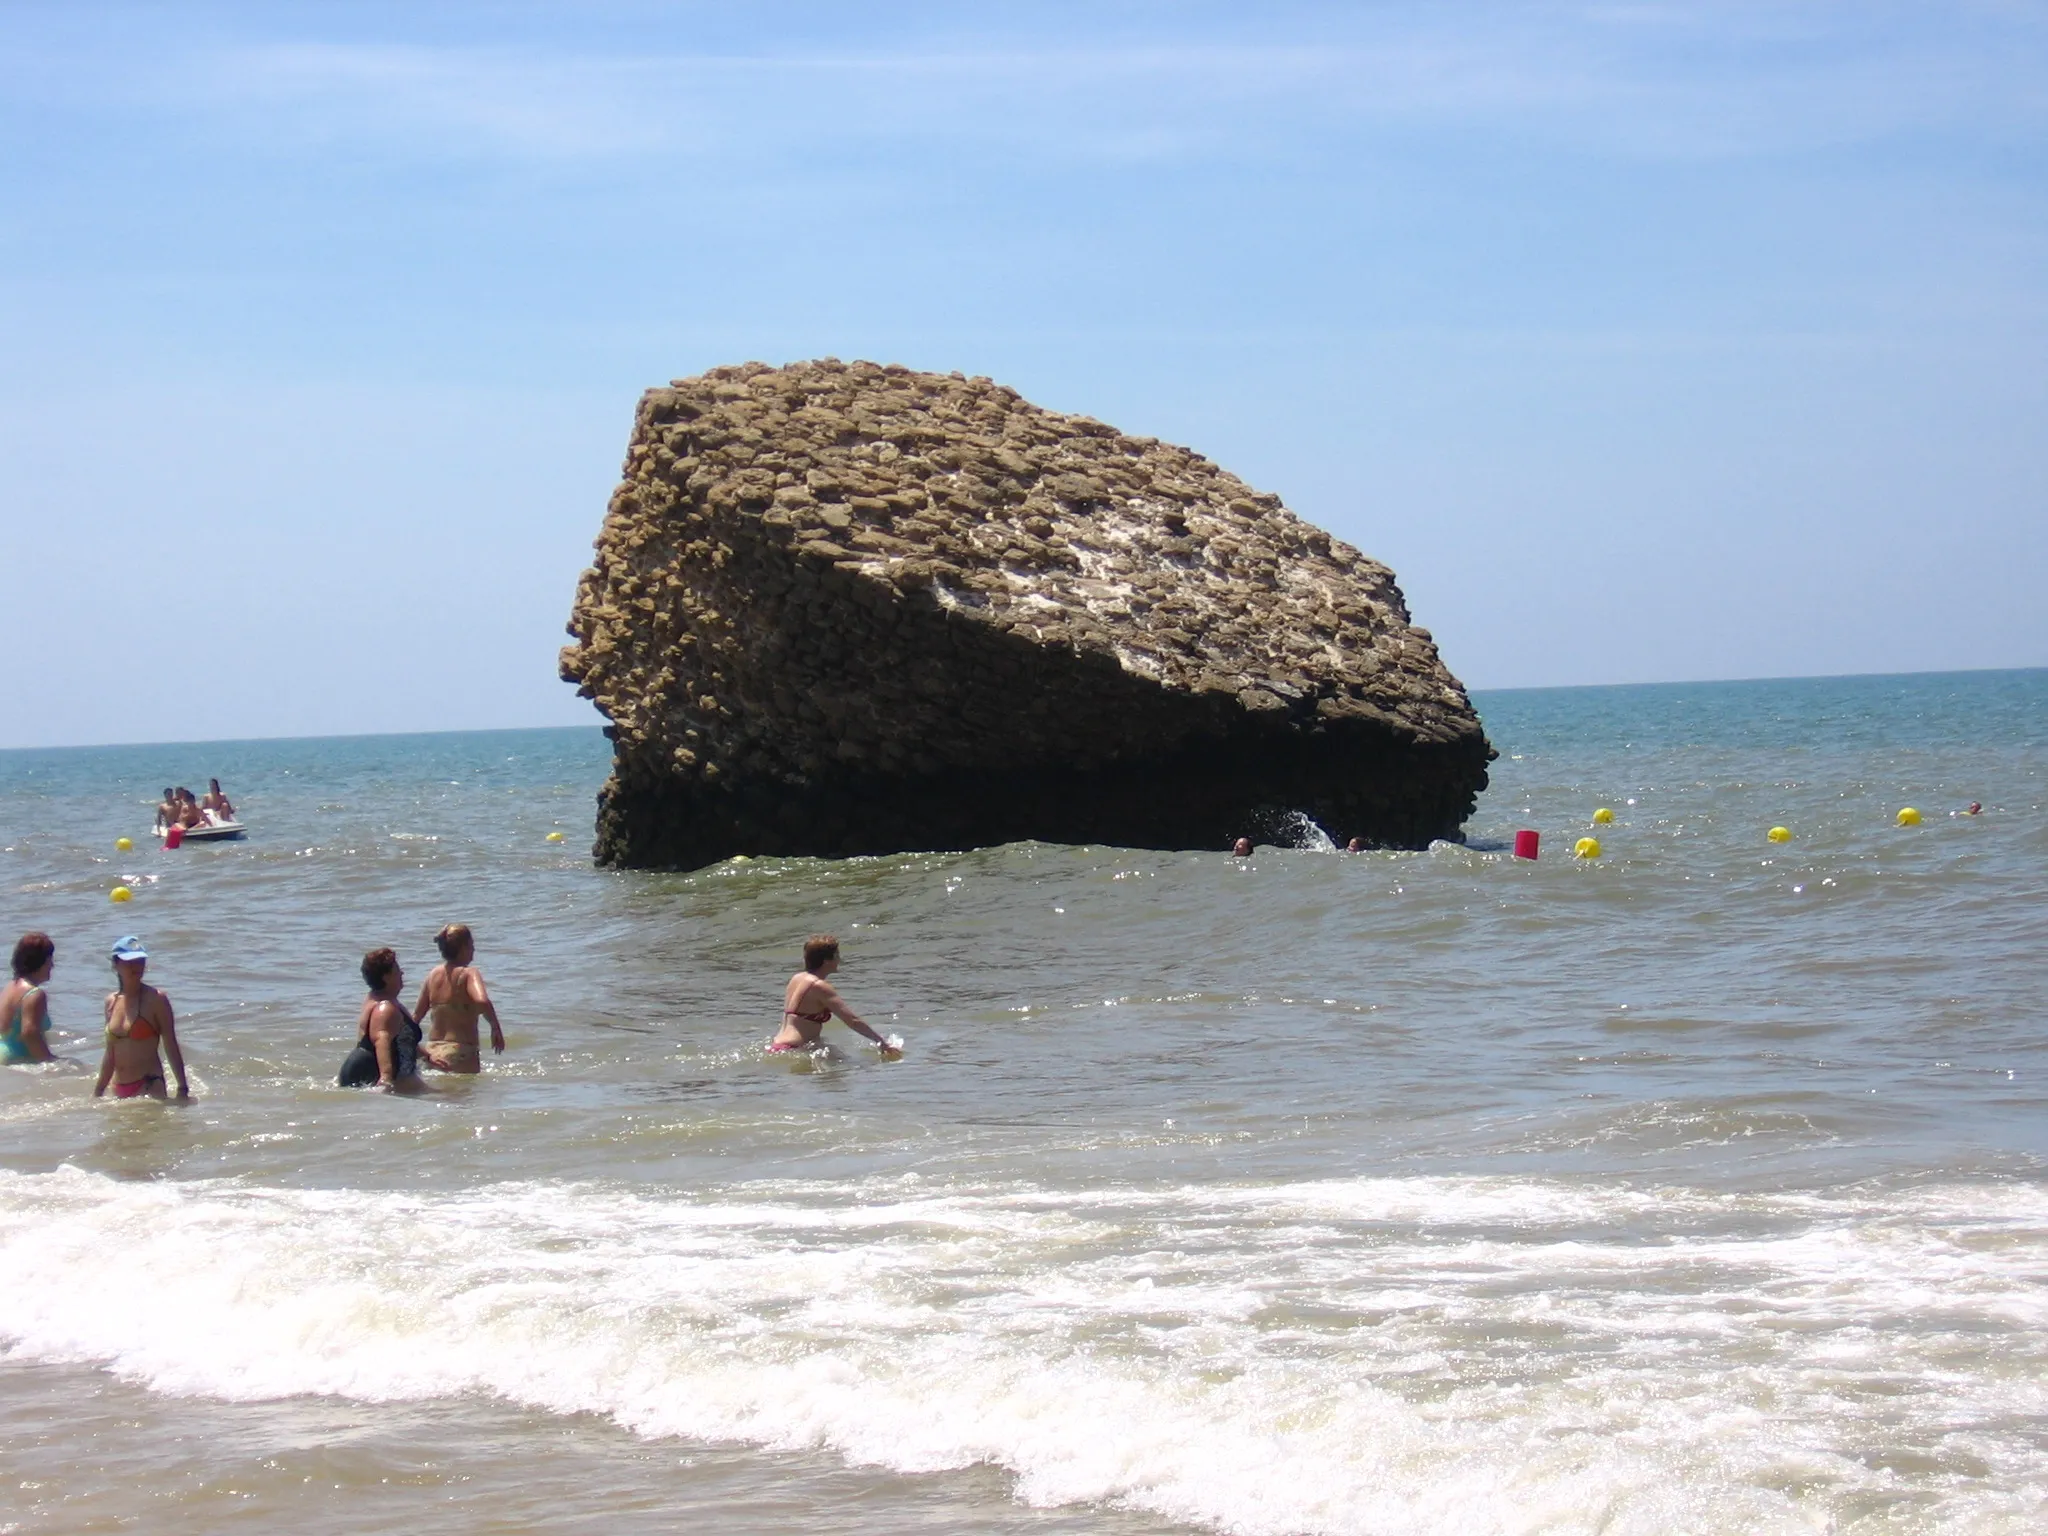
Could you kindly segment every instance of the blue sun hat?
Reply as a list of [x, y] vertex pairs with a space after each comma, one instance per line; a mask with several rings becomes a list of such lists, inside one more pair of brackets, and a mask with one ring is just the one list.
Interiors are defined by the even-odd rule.
[[142, 940], [138, 936], [130, 935], [120, 938], [114, 945], [112, 951], [112, 959], [116, 962], [146, 960], [148, 956]]

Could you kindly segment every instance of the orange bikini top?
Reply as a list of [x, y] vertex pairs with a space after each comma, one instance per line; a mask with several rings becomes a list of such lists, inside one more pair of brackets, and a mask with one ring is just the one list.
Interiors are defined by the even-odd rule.
[[145, 1018], [131, 1018], [124, 1021], [127, 1027], [118, 1031], [110, 1021], [105, 1031], [110, 1038], [117, 1039], [126, 1038], [143, 1044], [159, 1038], [160, 1031]]

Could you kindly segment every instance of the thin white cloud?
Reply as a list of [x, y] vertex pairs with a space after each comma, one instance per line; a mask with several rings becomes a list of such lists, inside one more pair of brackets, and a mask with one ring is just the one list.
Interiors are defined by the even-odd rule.
[[670, 53], [294, 40], [163, 49], [58, 72], [72, 97], [103, 92], [256, 142], [359, 141], [405, 154], [573, 161], [648, 156], [783, 157], [827, 145], [979, 146], [1030, 159], [1168, 159], [1180, 154], [1255, 154], [1308, 124], [1332, 134], [1398, 130], [1506, 132], [1622, 155], [1694, 157], [1797, 151], [1930, 131], [2035, 138], [2048, 124], [2048, 34], [2035, 7], [1974, 7], [1974, 26], [1945, 26], [1886, 11], [1813, 4], [1643, 5], [1333, 12], [1294, 39], [1009, 47], [992, 38], [980, 45], [845, 52]]
[[1003, 142], [1056, 154], [1170, 152], [1177, 146], [1214, 140], [1227, 125], [1250, 126], [1277, 109], [1380, 117], [1465, 115], [1558, 106], [1584, 93], [1580, 86], [1493, 60], [1472, 49], [1423, 40], [1371, 47], [1156, 47], [856, 55], [554, 57], [471, 49], [301, 44], [239, 48], [200, 59], [167, 81], [167, 98], [277, 114], [289, 129], [323, 135], [425, 133], [430, 147], [565, 158], [701, 150], [747, 141], [765, 145], [831, 138], [844, 142], [923, 136]]

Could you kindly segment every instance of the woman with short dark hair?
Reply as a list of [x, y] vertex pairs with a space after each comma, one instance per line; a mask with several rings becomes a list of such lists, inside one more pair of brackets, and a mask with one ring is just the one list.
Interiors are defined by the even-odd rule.
[[839, 940], [832, 934], [813, 934], [803, 945], [804, 969], [794, 974], [786, 985], [782, 1026], [767, 1047], [772, 1054], [812, 1050], [820, 1045], [823, 1026], [836, 1015], [846, 1025], [875, 1044], [888, 1059], [900, 1055], [900, 1042], [891, 1042], [868, 1026], [845, 1002], [829, 979], [839, 969], [841, 962]]
[[418, 1054], [422, 1034], [418, 1025], [398, 1001], [404, 974], [393, 949], [383, 946], [366, 953], [359, 969], [369, 994], [358, 1017], [359, 1038], [343, 1065], [337, 1080], [341, 1087], [375, 1086], [385, 1091], [403, 1092], [419, 1090]]
[[47, 1041], [48, 1010], [45, 990], [54, 964], [54, 944], [46, 933], [32, 931], [21, 935], [12, 953], [12, 978], [0, 995], [0, 1064], [25, 1064], [47, 1062], [54, 1058]]

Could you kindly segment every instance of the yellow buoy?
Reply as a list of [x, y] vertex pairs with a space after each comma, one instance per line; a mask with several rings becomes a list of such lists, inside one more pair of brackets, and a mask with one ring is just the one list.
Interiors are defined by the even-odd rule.
[[1614, 813], [1610, 808], [1600, 807], [1593, 812], [1592, 820], [1595, 825], [1610, 825], [1614, 820]]
[[1896, 819], [1898, 826], [1916, 826], [1921, 824], [1922, 820], [1921, 813], [1915, 808], [1908, 806], [1899, 810]]
[[1602, 856], [1602, 847], [1597, 839], [1589, 836], [1578, 839], [1574, 845], [1573, 850], [1575, 856], [1584, 859], [1596, 859]]
[[1792, 837], [1790, 830], [1783, 826], [1773, 826], [1767, 833], [1768, 840], [1773, 843], [1782, 843], [1789, 842]]
[[117, 885], [110, 893], [110, 900], [117, 903], [122, 903], [132, 900], [133, 891], [125, 885]]
[[117, 851], [125, 853], [132, 851], [133, 846], [132, 840], [124, 835], [116, 839], [115, 844]]
[[565, 840], [565, 834], [558, 830], [549, 832], [546, 836], [546, 840], [550, 842], [561, 842]]

